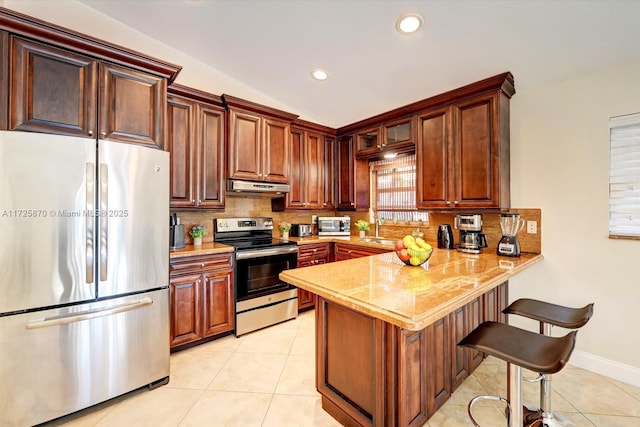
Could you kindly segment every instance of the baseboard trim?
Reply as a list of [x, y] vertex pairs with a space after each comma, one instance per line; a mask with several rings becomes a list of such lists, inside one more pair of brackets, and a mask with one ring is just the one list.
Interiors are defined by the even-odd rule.
[[591, 371], [636, 387], [640, 387], [640, 369], [635, 367], [610, 360], [605, 358], [581, 351], [575, 350], [572, 355], [568, 364]]

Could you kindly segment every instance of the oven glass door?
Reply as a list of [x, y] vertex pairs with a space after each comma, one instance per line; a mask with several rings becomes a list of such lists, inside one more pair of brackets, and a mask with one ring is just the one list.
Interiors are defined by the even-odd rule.
[[278, 278], [280, 272], [297, 267], [297, 254], [295, 252], [285, 254], [262, 256], [253, 258], [236, 260], [237, 270], [237, 300], [239, 301], [289, 289], [292, 286], [282, 281]]

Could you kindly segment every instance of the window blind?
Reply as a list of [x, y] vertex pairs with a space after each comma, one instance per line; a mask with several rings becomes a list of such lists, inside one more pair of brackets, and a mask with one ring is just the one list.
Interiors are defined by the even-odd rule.
[[640, 113], [610, 118], [610, 169], [609, 192], [609, 236], [640, 237]]
[[373, 194], [372, 198], [375, 202], [373, 208], [375, 217], [401, 221], [427, 221], [427, 212], [418, 212], [416, 206], [416, 177], [415, 154], [400, 156], [393, 159], [383, 159], [370, 162], [370, 167], [372, 172]]

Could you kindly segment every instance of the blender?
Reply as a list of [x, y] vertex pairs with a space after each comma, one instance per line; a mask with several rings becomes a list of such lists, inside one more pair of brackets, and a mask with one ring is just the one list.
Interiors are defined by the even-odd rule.
[[520, 245], [516, 235], [521, 230], [524, 225], [525, 221], [520, 219], [520, 215], [516, 213], [504, 213], [500, 215], [500, 223], [503, 235], [497, 246], [497, 255], [516, 257], [520, 256]]

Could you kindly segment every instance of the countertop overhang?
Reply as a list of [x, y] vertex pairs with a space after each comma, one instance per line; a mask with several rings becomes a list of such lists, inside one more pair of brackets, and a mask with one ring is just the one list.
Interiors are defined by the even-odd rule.
[[525, 253], [516, 258], [503, 257], [493, 253], [485, 253], [477, 255], [466, 254], [451, 250], [435, 249], [427, 264], [419, 267], [407, 266], [398, 259], [394, 252], [349, 260], [283, 271], [280, 275], [281, 280], [318, 295], [326, 299], [408, 330], [418, 331], [482, 295], [543, 259], [543, 255]]

